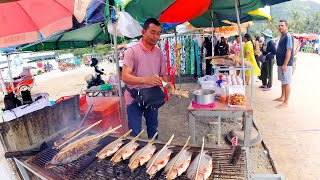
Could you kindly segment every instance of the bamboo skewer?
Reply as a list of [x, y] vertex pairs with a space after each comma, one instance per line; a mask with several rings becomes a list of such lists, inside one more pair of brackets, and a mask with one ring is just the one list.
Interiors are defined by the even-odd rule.
[[105, 146], [101, 151], [97, 153], [96, 157], [97, 157], [111, 145], [121, 140], [129, 135], [132, 131], [132, 130], [131, 128], [128, 132], [121, 136], [119, 138]]
[[102, 120], [99, 120], [99, 121], [91, 125], [87, 128], [82, 131], [66, 141], [60, 145], [58, 146], [58, 150], [59, 149], [64, 145], [76, 138], [85, 132], [89, 130], [98, 124], [101, 123]]
[[165, 148], [170, 144], [174, 137], [174, 136], [173, 134], [169, 140], [158, 153], [158, 154], [153, 161], [152, 163], [151, 161], [151, 164], [147, 170], [146, 172], [150, 171], [151, 168], [157, 159], [158, 157]]
[[197, 166], [195, 179], [197, 179], [198, 175], [201, 162], [201, 160], [203, 155], [204, 143], [204, 136], [203, 139], [201, 150], [200, 153], [199, 161]]
[[[153, 142], [155, 139], [158, 133], [157, 131], [152, 138], [145, 147], [146, 147], [152, 143], [153, 143]], [[132, 162], [133, 163], [134, 162], [136, 158], [140, 156], [140, 153], [141, 155], [143, 151], [142, 151], [133, 159], [132, 159], [131, 163], [130, 163], [129, 162], [129, 167]], [[133, 171], [133, 170], [132, 169], [132, 171]]]
[[141, 132], [128, 143], [119, 150], [118, 149], [118, 153], [117, 151], [112, 158], [111, 157], [110, 161], [113, 161], [114, 157], [115, 157], [124, 149], [129, 145], [137, 140], [139, 137], [144, 131], [142, 128]]
[[169, 179], [168, 176], [169, 178], [168, 174], [169, 175], [175, 164], [182, 153], [183, 151], [187, 146], [189, 142], [190, 138], [190, 136], [189, 136], [185, 144], [182, 148], [180, 152], [178, 153], [177, 157], [174, 161], [166, 175], [167, 179]]

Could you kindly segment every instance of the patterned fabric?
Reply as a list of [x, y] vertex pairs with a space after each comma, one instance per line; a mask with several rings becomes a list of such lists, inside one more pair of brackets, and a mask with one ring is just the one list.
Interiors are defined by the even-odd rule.
[[[200, 74], [201, 69], [200, 71], [200, 65], [201, 61], [200, 63], [199, 53], [199, 49], [200, 49], [196, 40], [195, 45], [195, 51], [196, 65], [196, 71], [197, 77], [200, 77], [201, 73]], [[200, 53], [201, 55], [201, 50]]]
[[181, 68], [180, 63], [181, 58], [180, 60], [181, 56], [180, 55], [181, 45], [179, 41], [177, 43], [176, 54], [177, 52], [176, 60], [177, 74], [180, 78], [181, 71], [180, 66]]
[[167, 65], [168, 71], [170, 67], [171, 67], [170, 64], [170, 57], [169, 48], [169, 44], [167, 40], [165, 42], [165, 52], [166, 56], [164, 57], [166, 57]]
[[181, 62], [180, 68], [181, 66], [181, 74], [186, 74], [186, 53], [185, 38], [183, 37], [180, 38], [181, 46], [180, 54], [181, 56], [181, 60], [180, 64]]
[[169, 41], [170, 53], [170, 66], [174, 66], [177, 64], [175, 63], [176, 55], [174, 50], [175, 48], [175, 42], [174, 38], [171, 38], [167, 41]]
[[190, 45], [191, 50], [190, 51], [190, 62], [191, 70], [191, 74], [194, 74], [195, 72], [195, 46], [194, 48], [195, 44], [194, 40], [191, 39], [190, 42], [191, 42]]
[[185, 55], [186, 72], [186, 74], [191, 74], [191, 69], [190, 56], [190, 52], [191, 48], [190, 45], [190, 41], [189, 37], [186, 37], [184, 41]]

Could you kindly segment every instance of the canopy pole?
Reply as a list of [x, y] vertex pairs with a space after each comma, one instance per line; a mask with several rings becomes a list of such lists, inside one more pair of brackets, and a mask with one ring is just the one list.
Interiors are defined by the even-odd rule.
[[212, 49], [212, 56], [214, 56], [214, 40], [213, 42], [214, 36], [214, 27], [213, 16], [213, 12], [211, 9], [211, 24], [212, 30], [211, 34], [212, 38], [211, 37]]
[[9, 58], [9, 54], [8, 53], [6, 54], [8, 67], [9, 72], [10, 82], [12, 90], [13, 93], [16, 94], [14, 88], [13, 79], [11, 69], [11, 64]]
[[[245, 79], [244, 62], [244, 59], [243, 44], [241, 33], [241, 30], [240, 21], [238, 7], [238, 0], [234, 0], [236, 13], [237, 19], [238, 31], [240, 39], [240, 49], [242, 64], [242, 74], [243, 82], [244, 86], [246, 86]], [[251, 83], [253, 83], [252, 81]]]
[[120, 108], [121, 114], [122, 126], [124, 131], [122, 132], [125, 133], [126, 131], [126, 125], [124, 113], [123, 98], [121, 85], [120, 74], [120, 69], [118, 56], [117, 41], [117, 24], [118, 23], [114, 22], [114, 30], [115, 34], [113, 35], [114, 43], [115, 58], [117, 74], [118, 87], [120, 102]]

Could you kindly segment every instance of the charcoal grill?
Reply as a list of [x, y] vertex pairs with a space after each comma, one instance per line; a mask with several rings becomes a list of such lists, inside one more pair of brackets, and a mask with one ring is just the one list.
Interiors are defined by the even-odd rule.
[[[69, 164], [62, 166], [57, 166], [49, 169], [45, 169], [45, 164], [51, 160], [59, 151], [54, 149], [47, 149], [32, 157], [19, 159], [15, 158], [19, 168], [23, 170], [22, 166], [26, 168], [42, 179], [51, 179], [58, 180], [62, 179], [83, 180], [137, 180], [142, 180], [149, 179], [145, 166], [139, 167], [133, 172], [128, 168], [128, 160], [119, 163], [113, 166], [110, 157], [100, 161], [96, 158], [96, 154], [107, 144], [116, 139], [116, 138], [108, 136], [101, 140], [100, 146], [93, 150], [88, 154]], [[246, 150], [241, 150], [243, 151], [239, 159], [238, 163], [234, 165], [228, 164], [229, 157], [231, 153], [231, 149], [213, 148], [205, 148], [212, 157], [213, 159], [213, 170], [209, 179], [247, 179], [248, 176]], [[193, 152], [192, 161], [200, 151], [200, 147], [191, 147], [189, 150]], [[166, 179], [162, 170], [156, 174], [156, 176], [152, 179], [164, 180]], [[176, 146], [172, 148], [173, 152], [171, 158], [177, 154], [181, 150], [182, 146]], [[136, 141], [140, 144], [139, 149], [147, 144], [147, 142], [142, 140]], [[159, 143], [155, 143], [158, 151], [165, 144]], [[187, 179], [185, 172], [183, 175], [177, 178], [183, 180]], [[130, 141], [127, 139], [126, 143]]]

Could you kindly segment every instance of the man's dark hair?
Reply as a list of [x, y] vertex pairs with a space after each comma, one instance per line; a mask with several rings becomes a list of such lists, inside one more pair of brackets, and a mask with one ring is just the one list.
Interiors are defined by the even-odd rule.
[[144, 30], [147, 30], [148, 29], [150, 24], [153, 24], [157, 26], [160, 26], [160, 23], [157, 19], [153, 18], [147, 18], [149, 19], [145, 20], [143, 27]]
[[258, 41], [260, 41], [260, 36], [255, 36], [255, 40]]
[[287, 20], [282, 19], [278, 22], [284, 22], [287, 27], [288, 25], [288, 24]]
[[239, 36], [240, 35], [235, 35], [236, 40]]

